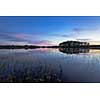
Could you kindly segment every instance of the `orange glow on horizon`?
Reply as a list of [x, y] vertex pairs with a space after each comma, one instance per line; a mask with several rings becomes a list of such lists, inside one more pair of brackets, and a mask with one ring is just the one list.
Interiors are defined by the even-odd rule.
[[90, 41], [90, 43], [89, 41], [90, 45], [100, 45], [100, 41]]

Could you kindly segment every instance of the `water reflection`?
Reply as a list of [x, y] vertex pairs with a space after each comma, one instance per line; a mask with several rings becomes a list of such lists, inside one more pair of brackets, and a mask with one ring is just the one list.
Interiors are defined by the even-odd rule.
[[0, 82], [100, 82], [100, 50], [98, 49], [94, 50], [96, 49], [88, 50], [90, 49], [68, 48], [50, 49], [52, 48], [44, 49], [39, 48], [41, 49], [23, 50], [0, 50]]
[[89, 53], [89, 48], [59, 48], [59, 51], [67, 54], [74, 54], [85, 53]]
[[[50, 63], [49, 59], [50, 55], [53, 55], [50, 53], [51, 49], [49, 50], [46, 49], [42, 50], [44, 49], [40, 50], [38, 48], [36, 52], [36, 49], [32, 49], [34, 50], [24, 50], [20, 52], [20, 50], [3, 50], [5, 51], [1, 50], [0, 53], [0, 82], [63, 82], [62, 78], [61, 80], [62, 74], [62, 67], [56, 63], [54, 64]], [[46, 50], [48, 51], [50, 52], [46, 52]]]

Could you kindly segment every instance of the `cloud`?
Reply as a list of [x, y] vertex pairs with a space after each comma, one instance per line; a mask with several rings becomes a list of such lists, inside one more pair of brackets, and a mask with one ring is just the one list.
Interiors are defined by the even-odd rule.
[[76, 27], [78, 28], [74, 28], [71, 30], [76, 31], [95, 31], [99, 29], [97, 28], [82, 28]]
[[34, 41], [33, 44], [40, 45], [53, 45], [53, 41], [45, 40], [41, 40], [39, 41]]
[[72, 35], [68, 34], [70, 35], [64, 34], [60, 36], [65, 37], [70, 37]]
[[23, 44], [24, 43], [31, 44], [35, 41], [36, 41], [38, 37], [39, 40], [39, 36], [35, 34], [21, 33], [13, 32], [2, 30], [0, 30], [0, 40], [3, 40], [1, 41], [0, 42], [0, 44], [5, 44], [3, 43], [7, 44], [10, 43], [10, 42], [14, 44], [15, 42], [15, 44], [19, 42], [19, 43]]
[[82, 39], [77, 39], [75, 40], [82, 41], [90, 41], [92, 39], [86, 38]]
[[80, 33], [88, 30], [89, 31], [91, 29], [87, 28], [74, 28], [70, 31], [72, 32], [67, 33], [67, 32], [62, 34], [61, 37], [72, 37], [82, 34]]
[[59, 36], [62, 38], [68, 40], [68, 39], [72, 40], [85, 41], [98, 40], [100, 40], [99, 35], [100, 37], [99, 31], [100, 33], [100, 29], [98, 28], [84, 28], [74, 27], [76, 28], [72, 28], [69, 32], [63, 33]]
[[14, 44], [21, 45], [19, 44], [23, 45], [28, 44], [41, 45], [53, 45], [53, 42], [48, 40], [41, 40], [39, 35], [34, 34], [22, 33], [13, 32], [2, 30], [0, 30], [0, 44]]

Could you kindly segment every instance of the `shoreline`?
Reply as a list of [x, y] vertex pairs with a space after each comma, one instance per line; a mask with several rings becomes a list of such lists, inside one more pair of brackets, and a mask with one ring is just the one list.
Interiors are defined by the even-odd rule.
[[40, 46], [26, 45], [3, 45], [1, 46], [0, 44], [0, 49], [31, 49], [44, 48], [70, 48], [75, 49], [73, 48], [82, 49], [100, 49], [100, 45], [96, 45], [84, 46], [69, 46], [71, 47], [65, 46]]

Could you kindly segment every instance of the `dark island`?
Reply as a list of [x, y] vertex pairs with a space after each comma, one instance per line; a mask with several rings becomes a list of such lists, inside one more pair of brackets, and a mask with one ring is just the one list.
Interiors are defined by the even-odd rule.
[[80, 48], [93, 49], [100, 49], [100, 45], [91, 45], [87, 42], [73, 41], [66, 41], [59, 44], [60, 49], [61, 48]]
[[69, 48], [74, 48], [77, 47], [75, 48], [84, 47], [89, 47], [89, 43], [87, 42], [74, 41], [65, 41], [67, 42], [63, 42], [59, 44], [60, 47]]

